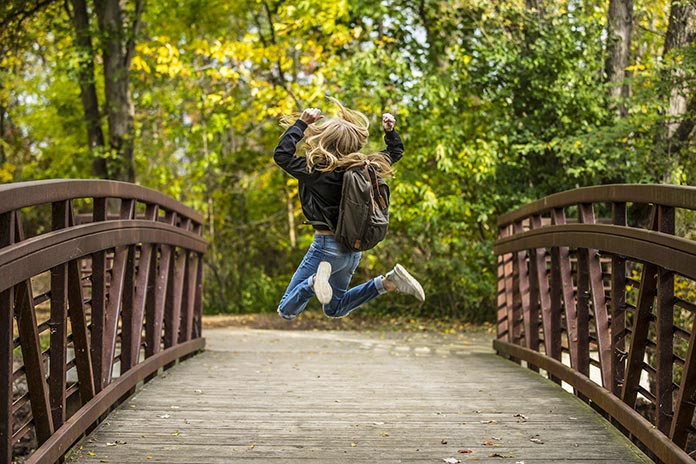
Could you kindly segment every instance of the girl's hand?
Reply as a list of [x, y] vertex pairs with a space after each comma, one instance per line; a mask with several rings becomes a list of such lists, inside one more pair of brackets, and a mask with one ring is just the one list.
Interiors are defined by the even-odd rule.
[[302, 121], [309, 125], [325, 117], [321, 114], [321, 110], [317, 108], [308, 108], [303, 111], [300, 117]]
[[392, 114], [388, 113], [384, 113], [382, 117], [383, 127], [386, 133], [387, 132], [391, 132], [394, 130], [395, 122], [395, 118]]

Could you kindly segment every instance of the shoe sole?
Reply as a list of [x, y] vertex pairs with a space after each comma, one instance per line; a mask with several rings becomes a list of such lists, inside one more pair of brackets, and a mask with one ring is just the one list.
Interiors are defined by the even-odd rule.
[[395, 273], [402, 279], [407, 281], [412, 287], [416, 288], [417, 292], [414, 296], [421, 302], [425, 302], [425, 296], [424, 291], [422, 287], [418, 281], [413, 277], [399, 264], [397, 264], [394, 269]]
[[331, 301], [333, 294], [332, 288], [329, 283], [329, 280], [332, 270], [330, 262], [321, 262], [317, 270], [314, 281], [314, 290], [317, 298], [322, 305], [326, 305]]

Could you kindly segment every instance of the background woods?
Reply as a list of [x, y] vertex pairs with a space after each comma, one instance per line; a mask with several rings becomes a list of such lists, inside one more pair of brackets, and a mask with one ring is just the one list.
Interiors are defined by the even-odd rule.
[[392, 182], [392, 225], [389, 240], [368, 255], [355, 279], [385, 272], [395, 260], [413, 269], [429, 291], [425, 306], [411, 308], [409, 299], [376, 301], [367, 311], [405, 311], [478, 321], [494, 317], [495, 267], [492, 252], [496, 215], [522, 203], [556, 191], [607, 182], [666, 182], [695, 185], [693, 128], [696, 115], [695, 72], [696, 3], [691, 0], [447, 1], [425, 0], [286, 0], [119, 1], [115, 0], [11, 0], [0, 5], [0, 183], [54, 177], [102, 177], [133, 181], [164, 191], [205, 212], [207, 218], [206, 307], [209, 312], [249, 312], [272, 311], [312, 235], [300, 212], [296, 183], [273, 164], [271, 153], [281, 133], [277, 117], [311, 105], [329, 109], [323, 95], [332, 95], [372, 117], [374, 148], [381, 148], [379, 121], [382, 111], [394, 112], [408, 151]]

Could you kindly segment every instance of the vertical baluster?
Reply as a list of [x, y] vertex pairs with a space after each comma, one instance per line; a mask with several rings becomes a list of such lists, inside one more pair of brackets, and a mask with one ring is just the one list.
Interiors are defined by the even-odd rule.
[[[554, 253], [557, 253], [558, 278], [559, 278], [566, 319], [568, 346], [571, 364], [574, 369], [579, 370], [578, 325], [578, 321], [571, 269], [569, 247], [558, 247]], [[564, 225], [566, 222], [565, 211], [561, 208], [554, 208], [551, 213], [552, 221], [552, 225]]]
[[[148, 318], [148, 325], [146, 331], [146, 357], [161, 351], [162, 332], [169, 278], [172, 273], [172, 246], [168, 245], [160, 245], [160, 250], [159, 267], [157, 271], [152, 319]], [[172, 226], [176, 223], [176, 213], [168, 212], [165, 218], [165, 222]]]
[[[106, 297], [106, 251], [99, 251], [92, 254], [91, 299], [91, 356], [93, 364], [94, 384], [96, 393], [100, 392], [103, 388], [103, 375], [105, 361], [103, 358], [104, 332]], [[105, 221], [107, 218], [107, 198], [94, 198], [93, 213], [93, 222]]]
[[[66, 418], [66, 396], [67, 330], [67, 291], [68, 279], [67, 264], [61, 264], [51, 269], [50, 314], [50, 327], [49, 374], [50, 396], [53, 424], [56, 429], [62, 426]], [[52, 230], [58, 230], [68, 227], [71, 210], [70, 201], [61, 201], [52, 204]]]
[[134, 319], [135, 277], [136, 245], [130, 245], [129, 244], [123, 281], [123, 289], [121, 309], [121, 326], [120, 337], [121, 341], [120, 352], [120, 374], [122, 375], [130, 368], [129, 362], [133, 354], [129, 351], [132, 346], [132, 340], [135, 335], [133, 331]]
[[[132, 292], [132, 284], [126, 288], [127, 268], [132, 267], [134, 250], [132, 246], [121, 246], [116, 249], [113, 263], [109, 294], [104, 321], [104, 339], [102, 359], [102, 387], [111, 384], [115, 353], [119, 317], [123, 301], [124, 292]], [[120, 218], [125, 220], [133, 218], [135, 214], [135, 200], [129, 199], [122, 199]], [[131, 312], [131, 307], [126, 309]]]
[[[650, 263], [644, 263], [642, 271], [638, 299], [632, 329], [630, 347], [626, 364], [626, 374], [621, 393], [621, 399], [633, 409], [635, 406], [638, 388], [643, 367], [643, 362], [650, 324], [652, 306], [656, 295], [657, 277], [657, 266]], [[657, 211], [654, 207], [650, 221], [653, 230], [657, 229]]]
[[508, 342], [515, 343], [514, 333], [515, 329], [514, 306], [514, 298], [515, 270], [513, 254], [511, 253], [504, 255], [505, 267], [505, 284], [506, 294], [505, 294], [507, 313], [508, 339]]
[[[497, 338], [501, 339], [506, 336], [511, 333], [510, 328], [510, 322], [507, 317], [508, 309], [507, 311], [506, 286], [506, 274], [505, 270], [506, 262], [506, 254], [501, 254], [497, 256], [497, 284], [498, 288], [497, 299], [498, 306], [497, 307]], [[499, 227], [499, 239], [502, 239], [508, 236], [508, 227]]]
[[[623, 256], [613, 255], [611, 269], [611, 300], [612, 304], [611, 335], [611, 366], [610, 389], [615, 395], [620, 396], [625, 374], [625, 347], [626, 325], [626, 260]], [[616, 203], [612, 204], [612, 221], [615, 226], [626, 226], [626, 203]]]
[[[674, 304], [674, 274], [663, 268], [658, 268], [656, 312], [657, 313], [656, 326], [657, 337], [656, 370], [657, 383], [656, 396], [657, 409], [656, 424], [657, 428], [665, 434], [669, 433], [673, 412], [673, 366]], [[666, 234], [675, 235], [675, 211], [673, 207], [659, 206], [658, 210], [659, 232]]]
[[[555, 313], [552, 304], [553, 296], [549, 286], [549, 278], [546, 267], [546, 257], [547, 253], [545, 248], [538, 248], [534, 250], [534, 269], [532, 273], [535, 284], [538, 289], [539, 306], [541, 307], [545, 354], [554, 359], [560, 360], [561, 341], [560, 324], [560, 292], [556, 286], [558, 305]], [[534, 215], [531, 219], [531, 229], [539, 229], [542, 227], [542, 220], [540, 215]]]
[[[12, 393], [13, 361], [13, 310], [14, 292], [13, 287], [0, 292], [0, 398], [2, 402], [0, 406], [0, 464], [12, 464], [12, 448], [13, 420], [12, 407], [13, 397]], [[14, 244], [15, 227], [14, 222], [15, 216], [14, 212], [0, 213], [0, 248]]]
[[[530, 266], [534, 271], [535, 262], [533, 256], [529, 255], [529, 262], [527, 258], [528, 252], [524, 250], [517, 253], [520, 286], [519, 287], [524, 328], [525, 344], [527, 348], [537, 351], [539, 345], [538, 286], [535, 276], [531, 275]], [[524, 230], [522, 222], [519, 221], [514, 224], [516, 234], [523, 234]]]
[[179, 339], [179, 343], [191, 340], [193, 331], [194, 316], [196, 299], [196, 281], [198, 274], [198, 255], [194, 252], [188, 252], [188, 263], [186, 267], [186, 285], [184, 303], [185, 301], [185, 312], [182, 318], [182, 324], [181, 334]]
[[576, 318], [577, 359], [578, 363], [575, 368], [584, 375], [589, 376], [590, 357], [589, 354], [589, 317], [590, 287], [589, 264], [589, 250], [585, 248], [578, 248], [577, 253], [577, 267]]
[[76, 367], [79, 385], [80, 398], [83, 405], [94, 397], [95, 391], [95, 383], [93, 367], [89, 345], [89, 331], [87, 325], [86, 312], [83, 291], [82, 278], [79, 260], [73, 260], [68, 265], [68, 290], [69, 312], [75, 355]]
[[[149, 243], [142, 243], [141, 245], [132, 311], [129, 318], [130, 326], [126, 336], [122, 340], [122, 355], [121, 359], [122, 367], [122, 372], [126, 371], [139, 362], [140, 347], [142, 342], [143, 321], [147, 297], [149, 285], [152, 285], [149, 278], [155, 274], [151, 272], [153, 259], [156, 259], [156, 249], [153, 254], [153, 244]], [[157, 220], [159, 208], [157, 204], [150, 204], [146, 206], [145, 219], [153, 222]], [[124, 328], [127, 322], [124, 319]]]
[[203, 272], [203, 254], [198, 254], [197, 259], [198, 264], [197, 267], [197, 272], [195, 292], [195, 315], [194, 334], [192, 338], [198, 338], [202, 336], [202, 316]]
[[524, 334], [523, 328], [522, 299], [520, 289], [520, 274], [518, 254], [517, 252], [513, 253], [512, 266], [512, 274], [511, 278], [512, 284], [512, 294], [511, 319], [510, 319], [512, 334], [512, 343], [520, 345], [522, 344], [522, 338]]
[[[553, 337], [551, 341], [551, 357], [560, 361], [562, 358], [562, 338], [561, 323], [562, 315], [563, 287], [561, 273], [561, 256], [559, 247], [552, 247], [550, 252], [551, 256], [550, 273], [550, 303], [551, 307], [550, 312], [550, 335]], [[560, 385], [562, 380], [551, 376], [550, 379]]]
[[694, 314], [694, 323], [693, 323], [684, 367], [679, 391], [676, 403], [674, 418], [672, 421], [669, 436], [675, 444], [685, 450], [689, 433], [688, 430], [691, 425], [694, 414], [694, 408], [696, 404], [696, 314]]
[[[181, 325], [183, 294], [185, 283], [186, 267], [188, 259], [188, 251], [183, 248], [179, 248], [175, 258], [173, 278], [170, 280], [169, 285], [167, 303], [165, 307], [166, 317], [164, 345], [167, 348], [175, 345], [179, 338], [179, 333]], [[190, 219], [186, 219], [180, 228], [190, 231], [192, 224]]]
[[[601, 373], [602, 384], [606, 389], [611, 389], [611, 335], [609, 329], [609, 320], [605, 294], [605, 290], [602, 275], [602, 269], [598, 250], [592, 249], [587, 250], [588, 267], [595, 324]], [[595, 217], [592, 204], [582, 204], [580, 207], [580, 216], [583, 223], [588, 224], [595, 224]]]
[[[38, 332], [31, 281], [27, 280], [15, 287], [15, 316], [17, 320], [22, 355], [24, 363], [32, 412], [38, 444], [42, 444], [51, 436], [54, 430], [51, 412], [48, 388]], [[15, 212], [15, 236], [18, 242], [25, 239], [19, 212]]]

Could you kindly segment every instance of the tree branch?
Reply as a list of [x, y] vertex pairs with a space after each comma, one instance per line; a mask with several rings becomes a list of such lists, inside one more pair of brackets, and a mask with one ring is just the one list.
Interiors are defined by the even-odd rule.
[[145, 6], [145, 0], [136, 0], [135, 12], [131, 31], [125, 47], [124, 66], [126, 69], [130, 69], [131, 63], [134, 55], [136, 39], [139, 33], [142, 22], [142, 16]]

